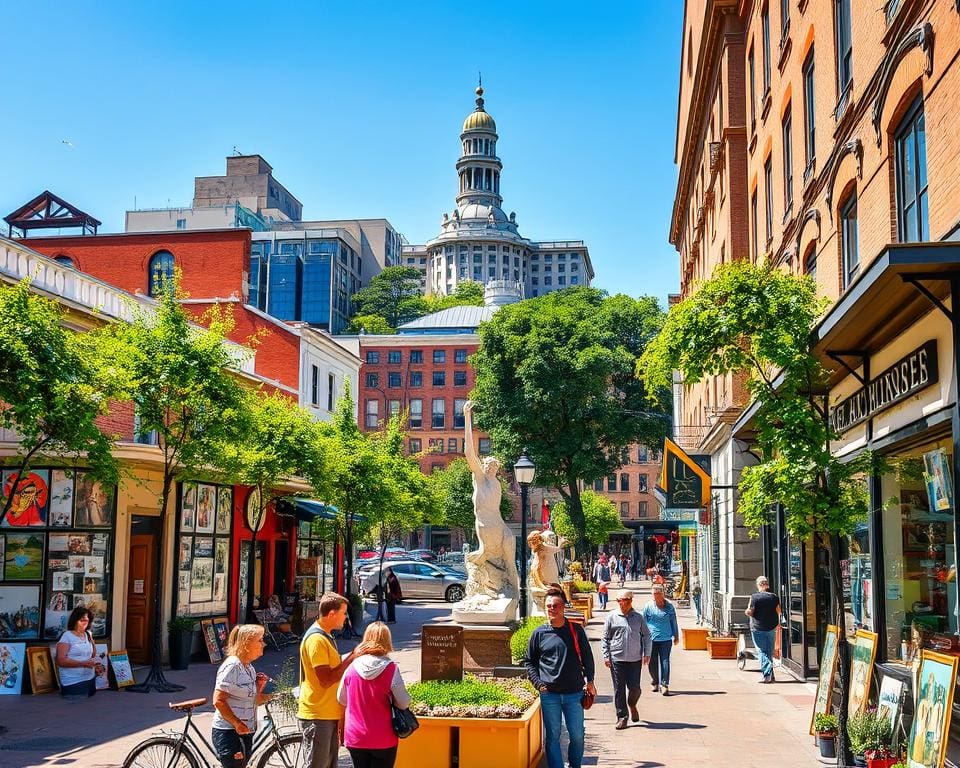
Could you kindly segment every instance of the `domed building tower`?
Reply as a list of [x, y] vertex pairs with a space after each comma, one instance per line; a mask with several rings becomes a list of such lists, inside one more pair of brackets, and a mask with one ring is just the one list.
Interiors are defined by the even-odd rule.
[[[582, 241], [534, 243], [520, 235], [514, 213], [508, 215], [503, 212], [500, 182], [503, 165], [497, 154], [498, 133], [495, 121], [485, 108], [482, 85], [476, 89], [476, 107], [464, 120], [460, 136], [461, 154], [456, 166], [459, 184], [455, 210], [442, 216], [440, 233], [424, 246], [404, 246], [402, 264], [419, 267], [423, 276], [422, 286], [425, 293], [447, 295], [454, 293], [459, 283], [470, 280], [485, 284], [496, 283], [497, 303], [503, 303], [509, 293], [517, 300], [573, 285], [588, 285], [593, 276], [587, 249]], [[560, 268], [561, 257], [563, 261], [563, 279], [552, 270]]]

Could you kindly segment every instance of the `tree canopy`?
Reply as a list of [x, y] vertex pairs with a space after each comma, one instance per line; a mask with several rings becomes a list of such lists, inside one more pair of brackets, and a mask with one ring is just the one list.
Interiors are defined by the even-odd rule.
[[[614, 503], [605, 497], [591, 490], [584, 490], [581, 495], [581, 501], [585, 523], [585, 538], [590, 545], [598, 546], [606, 543], [611, 533], [620, 529], [622, 525], [618, 512]], [[557, 534], [569, 540], [577, 534], [568, 512], [567, 501], [561, 500], [554, 505], [551, 518], [553, 527]]]
[[431, 313], [457, 306], [484, 306], [484, 286], [481, 282], [470, 280], [459, 281], [454, 293], [447, 296], [435, 295], [424, 296], [425, 315]]
[[480, 346], [472, 361], [477, 372], [473, 398], [478, 427], [490, 433], [497, 453], [509, 467], [525, 447], [536, 465], [536, 483], [557, 489], [567, 503], [578, 549], [586, 549], [586, 530], [580, 500], [580, 482], [590, 483], [620, 468], [625, 448], [634, 443], [659, 444], [669, 428], [668, 387], [649, 389], [635, 374], [636, 360], [663, 325], [664, 314], [653, 297], [636, 299], [623, 295], [608, 296], [600, 290], [583, 287], [557, 292], [504, 307], [479, 328]]
[[417, 268], [405, 266], [392, 266], [386, 268], [372, 278], [368, 285], [357, 291], [353, 298], [358, 315], [376, 315], [384, 319], [388, 327], [395, 329], [401, 324], [425, 314], [426, 310], [420, 287], [421, 273]]

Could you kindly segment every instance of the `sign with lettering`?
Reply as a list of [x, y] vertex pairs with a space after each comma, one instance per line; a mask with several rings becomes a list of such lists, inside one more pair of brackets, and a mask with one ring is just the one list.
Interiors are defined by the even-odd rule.
[[459, 626], [423, 625], [421, 636], [421, 680], [448, 680], [461, 681], [463, 673], [463, 628]]
[[837, 433], [842, 433], [928, 387], [938, 382], [937, 341], [933, 338], [873, 378], [865, 385], [830, 409], [830, 424]]
[[660, 517], [661, 521], [686, 522], [696, 522], [698, 518], [698, 510], [694, 509], [682, 509], [666, 508], [661, 510]]
[[669, 439], [665, 439], [661, 472], [657, 485], [658, 498], [666, 509], [698, 509], [709, 504], [711, 490], [710, 455], [689, 455]]

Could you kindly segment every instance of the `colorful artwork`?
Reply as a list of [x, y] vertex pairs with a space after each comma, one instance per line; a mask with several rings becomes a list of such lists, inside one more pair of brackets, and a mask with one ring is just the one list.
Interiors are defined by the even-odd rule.
[[105, 643], [97, 643], [95, 648], [97, 659], [97, 663], [95, 667], [96, 681], [96, 690], [103, 690], [109, 689], [108, 647]]
[[86, 556], [84, 559], [84, 575], [86, 576], [99, 578], [104, 575], [104, 558], [101, 556]]
[[917, 685], [918, 692], [915, 711], [907, 746], [907, 765], [911, 768], [942, 768], [947, 746], [947, 734], [949, 730], [957, 671], [960, 660], [954, 656], [922, 650]]
[[179, 570], [190, 570], [192, 559], [192, 549], [193, 541], [192, 537], [183, 537], [180, 541], [179, 566]]
[[194, 552], [194, 556], [202, 558], [212, 558], [214, 555], [214, 539], [210, 537], [198, 537], [195, 539]]
[[217, 534], [229, 534], [230, 530], [230, 521], [232, 517], [233, 509], [233, 491], [231, 487], [227, 486], [221, 486], [218, 490], [216, 521], [215, 529]]
[[877, 642], [877, 634], [864, 630], [857, 630], [854, 637], [851, 660], [850, 679], [850, 690], [848, 706], [848, 716], [851, 717], [865, 709], [869, 693]]
[[55, 534], [51, 533], [49, 537], [49, 548], [50, 552], [66, 553], [70, 551], [70, 536], [66, 534]]
[[181, 517], [180, 532], [193, 533], [195, 526], [195, 519], [196, 497], [197, 486], [194, 484], [182, 484]]
[[190, 603], [190, 583], [191, 571], [178, 571], [178, 604], [182, 609]]
[[68, 537], [68, 546], [67, 551], [72, 555], [89, 555], [91, 552], [91, 536], [88, 534], [70, 534]]
[[220, 647], [217, 641], [217, 635], [211, 619], [203, 619], [201, 622], [201, 628], [204, 641], [211, 663], [218, 663], [223, 659]]
[[195, 557], [192, 565], [191, 578], [191, 602], [195, 603], [200, 602], [208, 601], [212, 599], [213, 586], [213, 567], [214, 563], [213, 558], [205, 558]]
[[25, 643], [0, 643], [0, 695], [19, 695], [21, 691], [24, 671]]
[[200, 485], [198, 488], [196, 518], [196, 533], [210, 534], [214, 533], [215, 523], [216, 487], [207, 485]]
[[220, 574], [225, 574], [227, 569], [227, 565], [229, 558], [229, 541], [225, 539], [219, 539], [216, 541], [215, 558], [215, 573]]
[[889, 675], [884, 675], [881, 685], [877, 709], [878, 715], [885, 716], [890, 723], [892, 733], [897, 734], [897, 720], [899, 716], [901, 699], [904, 686], [903, 682]]
[[26, 473], [21, 479], [16, 472], [3, 472], [2, 500], [5, 504], [7, 498], [12, 494], [13, 498], [10, 508], [3, 522], [3, 527], [25, 527], [46, 525], [49, 497], [49, 470], [37, 470]]
[[924, 454], [924, 478], [927, 488], [931, 511], [949, 511], [953, 505], [953, 491], [946, 449], [940, 448]]
[[51, 475], [50, 498], [48, 521], [51, 527], [71, 527], [73, 519], [73, 473], [62, 470], [52, 470]]
[[823, 714], [829, 712], [838, 657], [838, 646], [839, 630], [837, 626], [827, 625], [825, 635], [816, 696], [809, 731], [812, 736], [815, 732], [813, 724], [817, 714]]
[[224, 657], [227, 655], [227, 646], [230, 628], [228, 618], [224, 616], [213, 618], [213, 625], [217, 639], [218, 644]]
[[44, 542], [45, 538], [44, 533], [8, 533], [5, 537], [4, 564], [4, 579], [10, 581], [36, 581], [42, 579], [43, 571]]
[[31, 586], [0, 586], [0, 639], [38, 639], [40, 622], [40, 585]]
[[49, 693], [57, 690], [58, 686], [49, 648], [45, 646], [27, 648], [26, 653], [31, 683], [31, 689], [34, 694], [40, 694]]
[[212, 600], [216, 603], [220, 603], [226, 600], [226, 576], [223, 574], [215, 574], [214, 576]]
[[113, 520], [114, 499], [112, 489], [105, 486], [88, 473], [80, 473], [77, 479], [75, 514], [75, 526], [80, 527], [107, 527], [111, 525]]
[[74, 574], [67, 572], [58, 572], [51, 573], [52, 577], [52, 589], [59, 591], [72, 592], [74, 588]]
[[109, 662], [115, 678], [118, 688], [124, 688], [135, 684], [135, 682], [127, 652], [124, 648], [123, 650], [112, 651], [108, 653]]

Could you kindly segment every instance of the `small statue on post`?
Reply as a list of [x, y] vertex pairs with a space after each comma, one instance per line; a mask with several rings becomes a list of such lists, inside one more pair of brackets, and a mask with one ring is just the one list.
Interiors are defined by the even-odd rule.
[[535, 530], [528, 535], [527, 540], [533, 554], [533, 561], [528, 578], [527, 586], [531, 597], [540, 611], [545, 612], [544, 604], [546, 592], [551, 586], [556, 586], [560, 581], [560, 574], [556, 556], [569, 544], [563, 537], [559, 537], [557, 544], [552, 544], [552, 532]]

